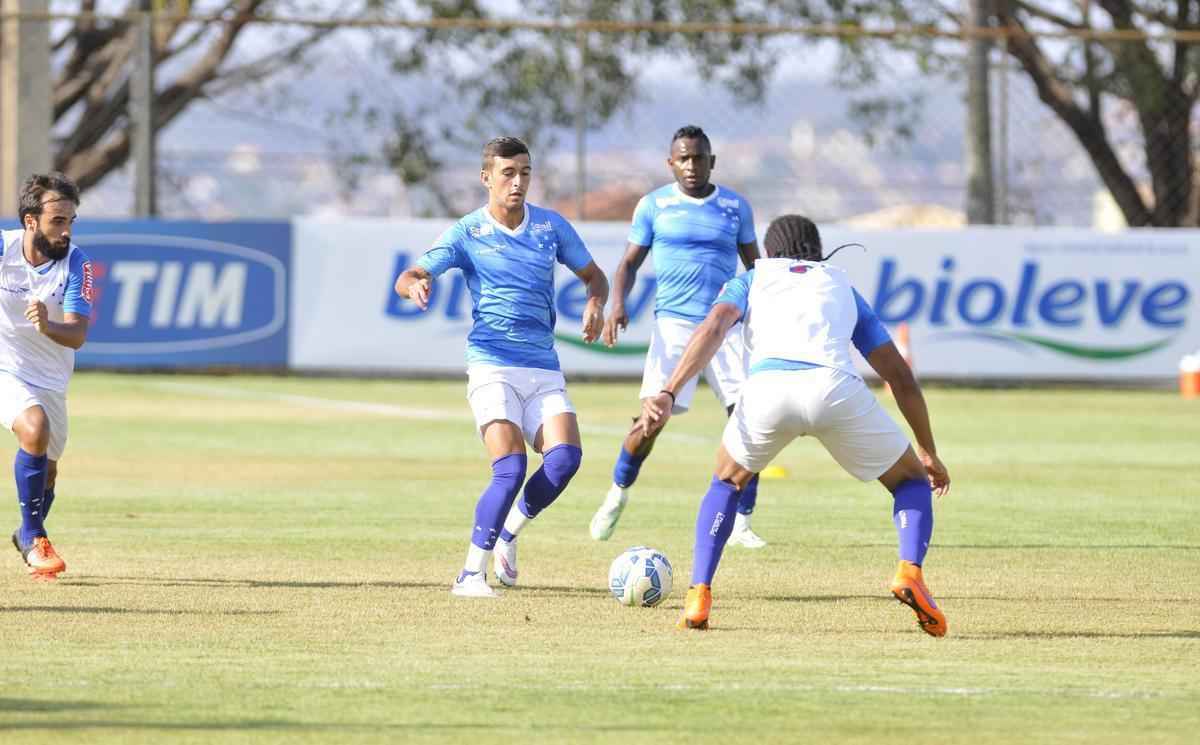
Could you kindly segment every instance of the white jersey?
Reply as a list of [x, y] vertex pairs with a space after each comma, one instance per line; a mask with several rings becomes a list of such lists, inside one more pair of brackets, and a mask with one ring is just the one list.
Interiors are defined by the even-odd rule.
[[66, 312], [89, 315], [93, 291], [91, 265], [86, 256], [72, 243], [66, 258], [33, 267], [25, 259], [22, 247], [24, 230], [0, 231], [0, 369], [33, 386], [65, 393], [74, 366], [75, 351], [41, 334], [24, 315], [29, 301], [36, 298], [46, 305], [48, 320], [62, 323]]
[[797, 360], [842, 371], [857, 378], [861, 378], [851, 356], [850, 347], [859, 319], [859, 313], [853, 288], [844, 270], [821, 262], [811, 262], [785, 258], [756, 260], [753, 279], [749, 284], [744, 336], [750, 367], [770, 359]]

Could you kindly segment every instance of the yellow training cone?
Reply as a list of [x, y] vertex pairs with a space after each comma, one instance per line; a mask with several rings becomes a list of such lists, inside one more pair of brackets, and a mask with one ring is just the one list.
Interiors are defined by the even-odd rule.
[[768, 480], [781, 480], [789, 477], [789, 472], [781, 466], [775, 465], [771, 465], [764, 469], [760, 473], [760, 478]]

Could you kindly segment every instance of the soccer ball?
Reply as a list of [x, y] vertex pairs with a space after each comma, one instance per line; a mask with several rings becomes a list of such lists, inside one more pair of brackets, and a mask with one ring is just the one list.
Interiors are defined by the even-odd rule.
[[660, 551], [644, 546], [631, 547], [617, 557], [610, 566], [608, 582], [611, 593], [622, 605], [652, 607], [658, 604], [670, 593], [672, 586], [672, 569], [669, 561]]

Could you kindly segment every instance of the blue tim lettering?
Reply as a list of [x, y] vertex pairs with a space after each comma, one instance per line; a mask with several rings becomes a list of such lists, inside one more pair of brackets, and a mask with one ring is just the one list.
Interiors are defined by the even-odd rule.
[[1033, 294], [1038, 269], [1036, 264], [1032, 262], [1023, 262], [1022, 269], [1014, 304], [1014, 309], [1012, 317], [1012, 324], [1019, 327], [1028, 325], [1027, 313], [1030, 300]]
[[[931, 325], [942, 325], [946, 324], [945, 308], [950, 292], [951, 281], [947, 278], [941, 278], [935, 283], [934, 296], [931, 304], [930, 321]], [[948, 257], [943, 260], [941, 267], [946, 273], [954, 270], [954, 260]], [[963, 307], [962, 301], [960, 297], [959, 308]]]
[[1105, 281], [1096, 281], [1096, 294], [1097, 310], [1101, 324], [1105, 326], [1112, 326], [1118, 324], [1131, 305], [1134, 297], [1140, 287], [1140, 283], [1135, 280], [1126, 280], [1121, 284], [1122, 290], [1114, 305], [1110, 296], [1110, 284]]
[[1085, 294], [1084, 286], [1079, 281], [1067, 280], [1052, 284], [1044, 293], [1039, 302], [1039, 314], [1048, 324], [1065, 327], [1081, 325], [1082, 320], [1078, 315], [1068, 316], [1063, 313], [1081, 304]]
[[1186, 318], [1181, 314], [1172, 318], [1164, 315], [1170, 311], [1181, 309], [1186, 305], [1189, 299], [1189, 290], [1182, 282], [1173, 281], [1160, 284], [1147, 293], [1142, 303], [1142, 314], [1145, 320], [1152, 325], [1164, 328], [1177, 328], [1184, 325]]
[[631, 292], [626, 301], [626, 312], [631, 321], [638, 318], [646, 307], [655, 299], [657, 282], [656, 277], [648, 277], [642, 282], [640, 291]]
[[[899, 323], [915, 317], [921, 309], [924, 293], [924, 289], [917, 279], [908, 279], [898, 283], [893, 287], [894, 277], [896, 273], [896, 261], [892, 259], [885, 259], [882, 264], [875, 300], [873, 306], [880, 321], [884, 323]], [[891, 306], [894, 300], [903, 302], [908, 292], [908, 306], [902, 306], [903, 310], [893, 310]]]
[[[394, 290], [395, 279], [408, 267], [409, 257], [407, 253], [401, 252], [396, 254], [394, 269], [388, 286], [385, 313], [389, 316], [400, 318], [409, 318], [420, 315], [423, 311], [414, 303], [406, 299], [401, 298]], [[431, 291], [430, 302], [431, 310], [436, 299], [436, 292]]]
[[580, 321], [587, 303], [587, 289], [580, 280], [572, 278], [565, 283], [559, 290], [556, 297], [556, 306], [559, 314], [566, 318], [576, 321]]
[[[957, 303], [957, 310], [963, 320], [972, 325], [987, 325], [993, 323], [1002, 313], [1004, 307], [1005, 295], [1003, 287], [995, 280], [973, 280], [965, 285], [959, 295]], [[980, 295], [981, 291], [989, 291], [991, 296], [985, 312], [978, 315], [974, 313], [972, 299]]]

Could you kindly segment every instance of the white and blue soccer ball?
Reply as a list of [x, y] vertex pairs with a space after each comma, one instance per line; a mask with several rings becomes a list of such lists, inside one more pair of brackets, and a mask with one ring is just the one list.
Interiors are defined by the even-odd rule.
[[650, 607], [656, 606], [670, 593], [672, 586], [672, 567], [665, 555], [655, 549], [644, 546], [636, 546], [628, 549], [616, 558], [610, 566], [608, 581], [611, 593], [622, 605]]

